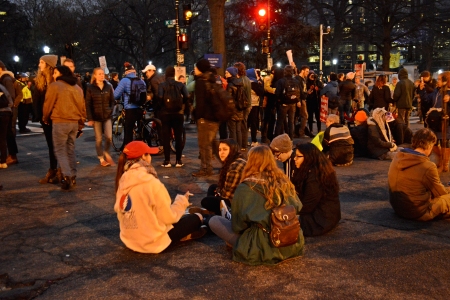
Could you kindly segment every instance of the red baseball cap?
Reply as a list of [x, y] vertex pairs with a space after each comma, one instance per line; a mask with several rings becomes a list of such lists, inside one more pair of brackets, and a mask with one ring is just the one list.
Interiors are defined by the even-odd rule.
[[123, 151], [123, 152], [127, 157], [128, 159], [132, 159], [140, 157], [145, 154], [158, 154], [159, 152], [159, 148], [157, 147], [150, 147], [145, 143], [141, 141], [132, 141], [126, 145]]

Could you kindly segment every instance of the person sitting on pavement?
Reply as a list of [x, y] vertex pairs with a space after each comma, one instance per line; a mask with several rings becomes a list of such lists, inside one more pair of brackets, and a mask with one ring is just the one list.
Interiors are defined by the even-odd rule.
[[232, 204], [232, 210], [233, 216], [231, 221], [221, 216], [213, 216], [209, 222], [210, 229], [219, 237], [232, 247], [232, 257], [234, 261], [251, 265], [276, 264], [284, 260], [302, 255], [304, 247], [304, 237], [300, 227], [297, 242], [289, 246], [279, 248], [272, 246], [269, 235], [261, 228], [270, 228], [272, 208], [279, 206], [284, 202], [288, 205], [293, 205], [298, 215], [302, 208], [302, 204], [296, 194], [294, 186], [278, 167], [269, 147], [262, 145], [249, 149], [248, 160], [243, 172], [243, 182], [237, 187]]
[[368, 140], [368, 126], [367, 122], [368, 116], [365, 111], [361, 110], [356, 113], [355, 118], [355, 126], [352, 128], [350, 128], [350, 133], [353, 139], [354, 143], [354, 157], [368, 157], [369, 155], [367, 146]]
[[393, 119], [391, 114], [388, 120], [386, 117], [387, 113], [384, 108], [376, 108], [372, 113], [372, 117], [368, 119], [368, 142], [367, 147], [369, 151], [369, 156], [376, 159], [383, 160], [392, 160], [393, 154], [397, 149], [397, 146], [394, 142], [393, 136], [391, 132], [390, 128], [387, 123]]
[[341, 218], [341, 214], [339, 196], [339, 186], [335, 172], [329, 159], [314, 145], [310, 143], [297, 144], [294, 157], [295, 165], [294, 173], [291, 180], [295, 186], [297, 194], [301, 200], [303, 207], [300, 213], [300, 221], [304, 236], [316, 236], [321, 235], [335, 228]]
[[270, 144], [270, 147], [274, 156], [276, 160], [283, 162], [283, 166], [285, 174], [290, 178], [292, 177], [292, 173], [294, 168], [294, 162], [293, 158], [295, 154], [293, 150], [293, 144], [288, 134], [285, 133], [274, 138]]
[[428, 159], [437, 140], [436, 136], [429, 128], [422, 128], [414, 134], [412, 141], [412, 149], [407, 148], [403, 149], [396, 155], [391, 163], [388, 174], [389, 196], [389, 200], [392, 207], [397, 214], [402, 217], [422, 221], [428, 221], [437, 217], [441, 218], [450, 218], [450, 195], [447, 190], [441, 182], [436, 165]]
[[189, 197], [193, 195], [187, 192], [183, 195], [177, 195], [173, 203], [167, 190], [163, 183], [158, 179], [157, 174], [151, 163], [151, 154], [156, 154], [160, 151], [158, 147], [151, 148], [142, 141], [132, 141], [126, 145], [119, 159], [115, 181], [116, 199], [114, 210], [117, 214], [120, 227], [120, 239], [131, 250], [143, 253], [160, 253], [168, 247], [181, 241], [202, 237], [206, 232], [206, 228], [202, 227], [203, 218], [201, 214], [184, 214], [189, 204]]
[[201, 202], [202, 207], [206, 208], [207, 211], [194, 207], [189, 208], [190, 213], [196, 212], [209, 213], [217, 215], [221, 215], [222, 209], [225, 207], [221, 207], [221, 202], [224, 201], [227, 207], [231, 207], [234, 193], [239, 183], [241, 182], [242, 172], [246, 164], [246, 160], [244, 160], [240, 151], [240, 146], [234, 139], [227, 139], [219, 141], [218, 151], [218, 155], [222, 165], [219, 176], [219, 180], [217, 184], [213, 184], [208, 188], [207, 195]]
[[391, 130], [395, 143], [399, 146], [409, 146], [411, 143], [413, 134], [412, 130], [404, 123], [398, 121], [400, 120], [394, 118], [390, 112], [387, 112], [387, 120], [392, 120], [391, 122], [387, 122]]
[[339, 116], [332, 114], [327, 116], [326, 125], [327, 127], [324, 133], [322, 143], [323, 151], [328, 157], [333, 165], [340, 166], [348, 166], [352, 164], [354, 155], [354, 151], [353, 146], [354, 142], [351, 135], [349, 130], [347, 126], [340, 124]]

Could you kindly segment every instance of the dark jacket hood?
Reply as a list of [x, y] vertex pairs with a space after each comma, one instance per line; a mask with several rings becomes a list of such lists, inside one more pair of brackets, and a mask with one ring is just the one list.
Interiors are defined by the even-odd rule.
[[396, 159], [397, 163], [395, 166], [397, 169], [404, 170], [417, 165], [421, 164], [426, 161], [429, 161], [429, 158], [424, 155], [423, 154], [418, 152], [411, 149], [405, 148], [406, 149], [402, 149], [398, 154], [397, 152]]
[[58, 81], [59, 80], [63, 81], [73, 86], [77, 84], [77, 78], [73, 76], [59, 76], [56, 80]]
[[404, 68], [403, 68], [399, 70], [398, 75], [399, 80], [406, 79], [408, 78], [408, 73], [406, 69]]

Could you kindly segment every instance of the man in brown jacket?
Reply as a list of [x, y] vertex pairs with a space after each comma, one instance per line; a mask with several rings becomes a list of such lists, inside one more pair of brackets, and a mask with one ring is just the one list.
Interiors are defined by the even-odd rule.
[[388, 174], [389, 194], [390, 203], [397, 214], [405, 218], [423, 221], [428, 221], [436, 217], [450, 218], [450, 195], [441, 182], [438, 173], [436, 165], [432, 162], [428, 158], [437, 139], [434, 133], [426, 127], [416, 132], [412, 139], [412, 149], [405, 148], [396, 154], [390, 166]]
[[82, 90], [77, 84], [77, 79], [72, 72], [67, 66], [59, 66], [54, 69], [53, 77], [56, 81], [49, 85], [45, 96], [45, 100], [43, 108], [43, 122], [47, 124], [51, 121], [53, 125], [52, 134], [55, 154], [60, 165], [63, 176], [62, 184], [62, 188], [68, 190], [75, 182], [76, 172], [75, 139], [79, 130], [84, 127], [84, 123], [86, 119], [86, 108]]

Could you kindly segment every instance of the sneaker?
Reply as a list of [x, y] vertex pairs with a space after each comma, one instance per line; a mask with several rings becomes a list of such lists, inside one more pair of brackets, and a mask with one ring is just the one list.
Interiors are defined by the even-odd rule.
[[163, 161], [165, 162], [160, 166], [163, 167], [168, 168], [172, 167], [171, 163], [167, 161]]
[[180, 159], [178, 162], [177, 160], [175, 167], [183, 167], [184, 165]]
[[109, 154], [105, 153], [105, 159], [111, 166], [115, 166], [114, 160], [113, 160]]
[[230, 213], [226, 204], [224, 201], [225, 200], [221, 200], [220, 205], [220, 209], [222, 217], [227, 218], [225, 219], [231, 220], [231, 213]]
[[100, 160], [100, 164], [103, 168], [104, 167], [110, 166], [110, 163], [104, 160]]
[[207, 177], [213, 175], [212, 171], [209, 172], [204, 170], [198, 170], [200, 171], [194, 172], [193, 171], [192, 176], [197, 177], [204, 177], [202, 176]]
[[3, 164], [0, 164], [0, 169], [5, 169], [9, 166], [5, 163], [1, 163]]
[[251, 147], [254, 147], [259, 145], [259, 143], [257, 142], [252, 142], [251, 145]]
[[18, 162], [17, 158], [13, 158], [10, 154], [8, 157], [7, 155], [6, 164], [8, 165], [17, 164]]
[[182, 242], [194, 239], [197, 239], [202, 237], [207, 233], [207, 229], [205, 226], [201, 226], [199, 229], [191, 233], [184, 237], [180, 240]]

